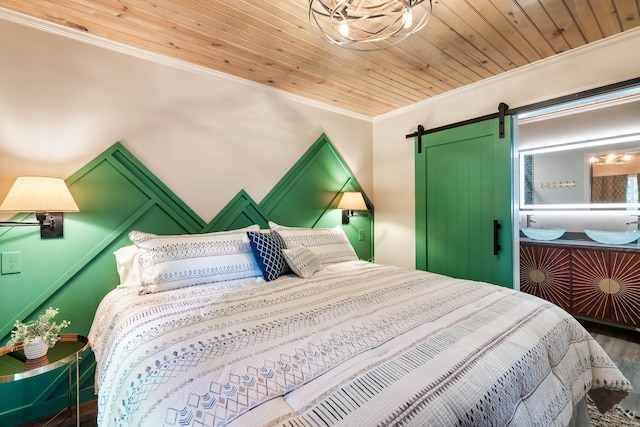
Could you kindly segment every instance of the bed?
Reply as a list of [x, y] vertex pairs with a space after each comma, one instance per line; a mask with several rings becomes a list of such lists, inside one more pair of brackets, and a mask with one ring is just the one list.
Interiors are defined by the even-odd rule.
[[593, 338], [575, 319], [553, 304], [530, 295], [497, 286], [358, 260], [340, 227], [333, 229], [308, 229], [285, 227], [272, 223], [270, 232], [260, 231], [257, 226], [229, 232], [190, 236], [160, 236], [134, 231], [130, 235], [133, 244], [116, 252], [121, 283], [101, 301], [88, 337], [96, 359], [96, 389], [98, 396], [98, 423], [102, 426], [373, 426], [378, 425], [463, 426], [564, 426], [588, 423], [584, 402], [587, 393], [603, 413], [630, 393], [632, 387]]

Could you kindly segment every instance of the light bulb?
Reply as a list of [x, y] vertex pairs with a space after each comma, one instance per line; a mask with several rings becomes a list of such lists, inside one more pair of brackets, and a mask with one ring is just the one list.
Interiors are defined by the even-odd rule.
[[407, 7], [404, 12], [403, 14], [403, 18], [404, 28], [409, 28], [411, 27], [413, 18], [412, 17], [412, 12], [411, 7]]
[[340, 35], [344, 37], [348, 37], [349, 33], [349, 26], [346, 20], [344, 20], [340, 22], [339, 27], [339, 31]]

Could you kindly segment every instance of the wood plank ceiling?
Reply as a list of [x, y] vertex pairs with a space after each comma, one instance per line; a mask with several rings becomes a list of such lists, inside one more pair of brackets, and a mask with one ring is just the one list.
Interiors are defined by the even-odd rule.
[[434, 0], [432, 17], [426, 27], [394, 47], [377, 52], [352, 52], [329, 44], [312, 33], [308, 21], [308, 0], [0, 0], [0, 6], [19, 12], [149, 51], [166, 55], [367, 116], [372, 117], [625, 31], [640, 25], [640, 0]]

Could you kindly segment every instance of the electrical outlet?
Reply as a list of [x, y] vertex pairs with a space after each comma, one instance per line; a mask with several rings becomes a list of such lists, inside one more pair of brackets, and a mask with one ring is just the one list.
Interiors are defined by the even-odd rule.
[[1, 260], [1, 274], [15, 274], [21, 272], [21, 252], [4, 252], [0, 254]]
[[358, 234], [359, 241], [364, 241], [365, 239], [365, 237], [364, 230], [362, 229], [357, 230], [359, 231], [359, 236]]

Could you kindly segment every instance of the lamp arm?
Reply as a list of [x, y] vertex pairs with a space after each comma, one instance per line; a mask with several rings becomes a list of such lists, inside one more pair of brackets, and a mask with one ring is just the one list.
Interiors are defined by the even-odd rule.
[[49, 213], [45, 212], [35, 212], [37, 222], [26, 222], [10, 221], [6, 221], [0, 222], [0, 226], [6, 226], [10, 227], [17, 226], [46, 226], [53, 227], [54, 219]]
[[35, 212], [37, 222], [27, 222], [5, 221], [0, 222], [0, 227], [40, 226], [41, 237], [62, 237], [62, 220], [63, 216], [62, 213]]

